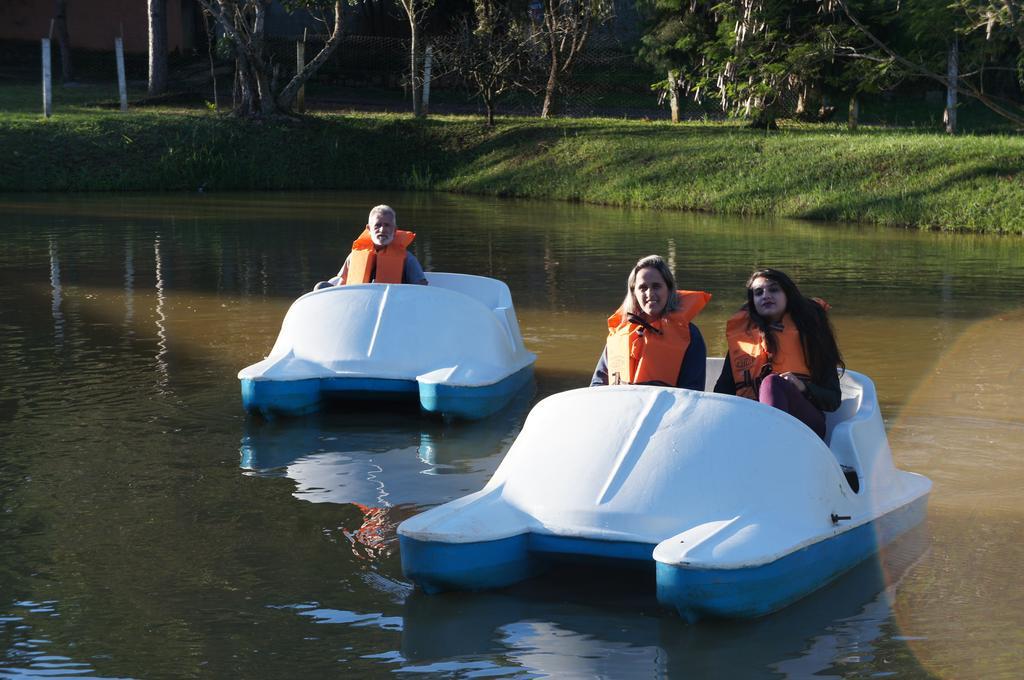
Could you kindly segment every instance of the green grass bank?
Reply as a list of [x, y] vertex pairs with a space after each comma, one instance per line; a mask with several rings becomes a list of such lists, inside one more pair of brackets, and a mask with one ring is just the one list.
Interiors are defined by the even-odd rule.
[[125, 115], [113, 110], [72, 106], [47, 121], [34, 112], [0, 112], [0, 192], [24, 192], [369, 189], [433, 190], [591, 202], [604, 204], [875, 223], [914, 228], [1024, 234], [1024, 135], [957, 136], [905, 129], [863, 128], [852, 133], [844, 127], [790, 124], [768, 134], [729, 123], [671, 123], [598, 119], [504, 119], [491, 129], [472, 117], [435, 117], [425, 120], [386, 114], [316, 114], [296, 123], [251, 123], [203, 111], [143, 110]]

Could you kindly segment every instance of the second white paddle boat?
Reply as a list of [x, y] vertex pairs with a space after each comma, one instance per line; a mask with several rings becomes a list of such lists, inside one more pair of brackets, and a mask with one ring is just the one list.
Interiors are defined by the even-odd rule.
[[417, 398], [424, 411], [473, 420], [492, 414], [509, 402], [531, 379], [536, 356], [525, 349], [508, 287], [501, 281], [480, 276], [428, 272], [429, 285], [371, 284], [336, 286], [310, 292], [297, 299], [287, 313], [278, 338], [268, 357], [238, 373], [245, 409], [268, 416], [305, 414], [318, 410], [326, 397], [366, 399]]
[[[740, 397], [654, 386], [615, 386], [578, 389], [550, 396], [533, 409], [515, 443], [483, 490], [412, 517], [399, 526], [402, 565], [407, 576], [427, 593], [453, 589], [486, 589], [509, 585], [543, 571], [552, 561], [577, 561], [584, 567], [594, 559], [645, 561], [656, 566], [658, 600], [691, 620], [703, 617], [755, 617], [777, 610], [826, 584], [923, 519], [931, 482], [924, 476], [895, 469], [872, 381], [862, 374], [847, 370], [841, 380], [843, 399], [840, 409], [828, 415], [827, 443], [798, 420], [780, 410]], [[722, 359], [710, 359], [708, 374], [717, 377]]]

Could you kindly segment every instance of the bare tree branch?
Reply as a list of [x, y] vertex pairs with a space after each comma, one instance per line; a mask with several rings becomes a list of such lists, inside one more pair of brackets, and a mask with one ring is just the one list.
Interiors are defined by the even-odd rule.
[[319, 53], [298, 72], [282, 90], [278, 97], [279, 104], [284, 108], [290, 109], [300, 89], [330, 57], [341, 42], [343, 21], [342, 4], [340, 0], [334, 3], [334, 22], [330, 35]]
[[333, 1], [333, 28], [320, 52], [287, 82], [283, 87], [279, 86], [280, 67], [269, 63], [264, 50], [265, 23], [270, 0], [197, 0], [203, 9], [212, 16], [225, 36], [234, 45], [236, 61], [236, 93], [241, 96], [234, 106], [236, 115], [259, 116], [290, 115], [299, 90], [322, 66], [340, 44], [342, 29], [342, 0]]

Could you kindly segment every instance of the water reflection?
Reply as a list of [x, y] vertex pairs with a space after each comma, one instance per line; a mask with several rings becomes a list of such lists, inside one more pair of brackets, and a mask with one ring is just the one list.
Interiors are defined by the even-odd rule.
[[167, 361], [168, 347], [168, 335], [166, 326], [167, 318], [165, 311], [165, 287], [160, 239], [158, 235], [154, 240], [155, 284], [156, 293], [155, 320], [158, 341], [155, 362], [158, 378], [158, 385], [162, 392], [166, 393], [169, 377]]
[[434, 505], [483, 488], [520, 428], [532, 399], [532, 390], [525, 390], [505, 409], [482, 421], [449, 423], [418, 413], [418, 409], [386, 403], [372, 412], [363, 407], [353, 413], [322, 413], [302, 418], [267, 421], [253, 417], [247, 420], [240, 448], [240, 467], [257, 476], [286, 476], [296, 482], [295, 498], [315, 503], [361, 503], [369, 505], [413, 504], [421, 508]]
[[51, 307], [54, 325], [54, 339], [58, 345], [62, 344], [64, 339], [64, 321], [62, 309], [62, 294], [59, 257], [56, 243], [51, 236], [49, 243], [50, 275], [51, 296], [52, 298]]
[[477, 491], [486, 484], [519, 431], [533, 397], [532, 384], [520, 392], [507, 407], [489, 418], [472, 422], [451, 422], [420, 414], [418, 408], [383, 401], [374, 406], [345, 404], [343, 413], [332, 410], [300, 418], [267, 421], [249, 417], [239, 449], [240, 467], [252, 476], [287, 477], [295, 483], [294, 497], [312, 503], [350, 504], [357, 507], [362, 518], [360, 526], [342, 528], [361, 556], [377, 559], [388, 556], [397, 546], [396, 526], [404, 518], [421, 510]]
[[134, 245], [130, 238], [126, 238], [125, 249], [124, 272], [124, 286], [125, 306], [124, 325], [130, 329], [134, 319], [134, 290], [135, 278], [134, 255]]

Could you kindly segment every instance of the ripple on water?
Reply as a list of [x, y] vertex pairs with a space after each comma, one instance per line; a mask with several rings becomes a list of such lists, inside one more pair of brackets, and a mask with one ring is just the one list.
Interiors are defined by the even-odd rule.
[[52, 651], [56, 644], [51, 640], [37, 634], [37, 628], [44, 627], [44, 620], [59, 616], [57, 601], [34, 602], [26, 600], [12, 603], [7, 614], [0, 616], [0, 638], [6, 646], [0, 658], [0, 677], [54, 678], [65, 677], [113, 677], [97, 675], [90, 664]]

